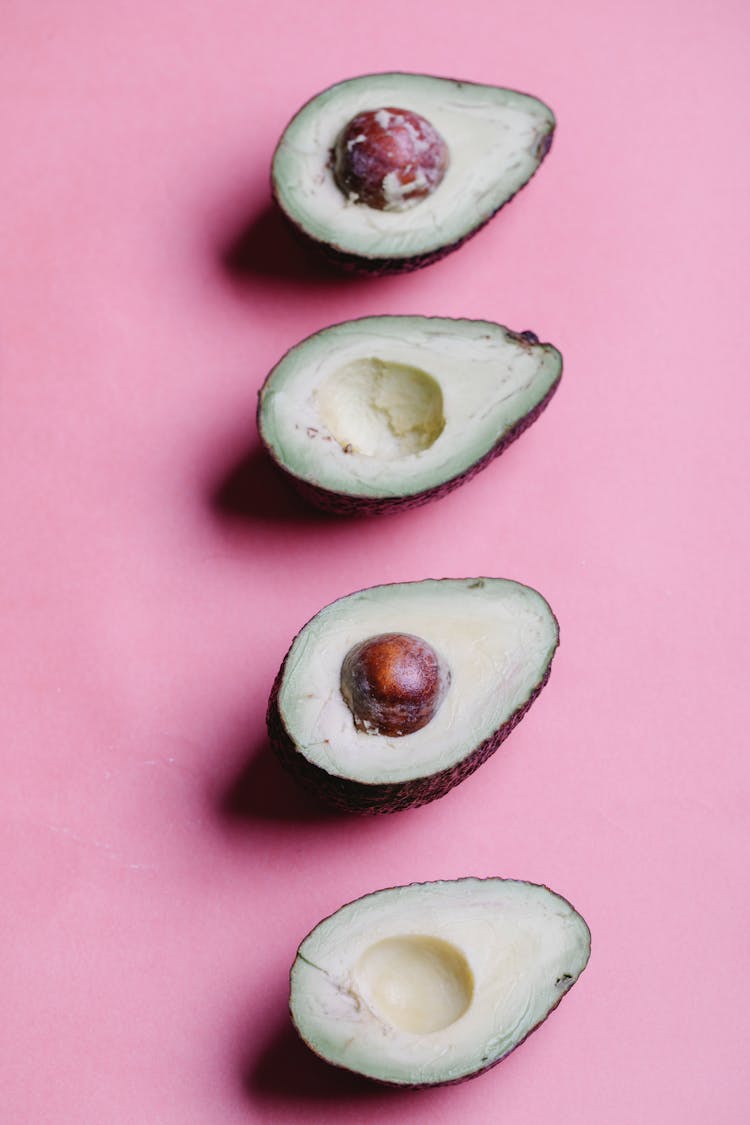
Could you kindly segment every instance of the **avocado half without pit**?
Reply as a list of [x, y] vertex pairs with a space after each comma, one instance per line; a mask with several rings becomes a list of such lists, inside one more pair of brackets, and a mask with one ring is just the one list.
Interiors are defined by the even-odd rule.
[[584, 970], [590, 955], [590, 932], [585, 921], [566, 900], [545, 887], [513, 880], [464, 878], [459, 880], [408, 885], [375, 892], [347, 905], [319, 924], [301, 944], [291, 972], [290, 1009], [298, 1033], [313, 1051], [332, 1064], [388, 1084], [415, 1087], [458, 1082], [487, 1070], [506, 1056], [546, 1019]]
[[273, 157], [272, 182], [274, 197], [293, 228], [340, 266], [362, 272], [385, 274], [415, 269], [441, 258], [475, 233], [530, 179], [549, 150], [556, 121], [550, 108], [534, 97], [503, 88], [415, 74], [387, 73], [359, 77], [331, 86], [308, 102], [286, 127]]
[[300, 784], [324, 801], [348, 812], [391, 813], [438, 799], [485, 762], [527, 712], [547, 680], [558, 639], [558, 624], [546, 600], [534, 590], [515, 581], [493, 578], [431, 580], [378, 586], [341, 598], [319, 612], [297, 635], [280, 669], [270, 696], [267, 718], [270, 741], [282, 763]]
[[271, 458], [305, 497], [325, 510], [340, 514], [379, 514], [417, 506], [449, 492], [481, 470], [523, 432], [543, 412], [562, 376], [562, 356], [552, 344], [540, 342], [532, 331], [517, 333], [493, 322], [413, 316], [378, 316], [349, 321], [324, 329], [292, 348], [269, 374], [259, 395], [258, 426], [261, 439]]

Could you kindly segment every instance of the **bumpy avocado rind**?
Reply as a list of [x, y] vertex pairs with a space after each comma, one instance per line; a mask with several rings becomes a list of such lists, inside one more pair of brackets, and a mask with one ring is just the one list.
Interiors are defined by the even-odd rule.
[[[427, 580], [374, 587], [344, 597], [321, 610], [296, 636], [279, 670], [269, 698], [267, 717], [269, 741], [281, 764], [301, 787], [329, 806], [344, 812], [370, 814], [391, 813], [419, 806], [442, 797], [487, 761], [524, 717], [547, 683], [559, 636], [558, 624], [546, 600], [534, 589], [504, 578]], [[441, 654], [450, 675], [450, 687], [435, 717], [419, 731], [397, 739], [358, 731], [341, 693], [339, 677], [344, 657], [352, 646], [386, 629], [419, 636]]]
[[591, 935], [585, 920], [564, 897], [541, 885], [509, 879], [469, 878], [387, 888], [347, 904], [317, 925], [301, 944], [290, 974], [290, 1010], [294, 1026], [305, 1044], [328, 1063], [390, 1086], [417, 1088], [458, 1083], [487, 1071], [508, 1055], [548, 1018], [584, 970], [590, 957]]
[[377, 515], [420, 506], [451, 492], [486, 467], [538, 418], [556, 391], [562, 372], [562, 356], [552, 344], [540, 342], [533, 332], [515, 332], [494, 322], [412, 316], [379, 316], [350, 321], [324, 329], [292, 348], [272, 370], [260, 391], [257, 420], [260, 437], [270, 457], [304, 497], [322, 509], [339, 515]]
[[[551, 108], [532, 96], [504, 88], [416, 74], [388, 73], [368, 75], [337, 83], [310, 100], [294, 117], [281, 137], [272, 161], [273, 196], [295, 233], [325, 256], [330, 263], [343, 269], [372, 275], [405, 272], [434, 263], [475, 234], [529, 181], [550, 149], [556, 122]], [[420, 115], [436, 127], [448, 146], [450, 161], [446, 175], [432, 195], [404, 213], [380, 212], [347, 198], [335, 181], [332, 156], [338, 135], [360, 112], [395, 106]]]

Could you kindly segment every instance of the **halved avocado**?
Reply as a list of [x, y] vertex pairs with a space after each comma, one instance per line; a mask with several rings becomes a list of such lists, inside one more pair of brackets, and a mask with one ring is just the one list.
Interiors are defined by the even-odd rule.
[[[549, 150], [555, 125], [553, 110], [532, 96], [498, 87], [408, 73], [384, 73], [359, 77], [338, 83], [314, 97], [294, 117], [283, 134], [273, 157], [272, 182], [274, 197], [292, 226], [337, 265], [360, 272], [380, 274], [407, 271], [432, 263], [459, 246], [482, 227], [530, 179]], [[400, 210], [382, 209], [369, 205], [341, 172], [340, 160], [369, 130], [348, 132], [348, 126], [364, 114], [381, 115], [385, 128], [378, 133], [376, 158], [400, 146], [385, 115], [411, 128], [414, 143], [403, 155], [407, 192], [416, 180], [427, 182], [419, 167], [420, 150], [425, 147], [423, 121], [442, 142], [447, 155], [443, 178], [413, 205]], [[386, 178], [398, 175], [390, 164], [381, 162], [386, 197], [391, 199]]]
[[388, 1085], [419, 1087], [459, 1082], [485, 1071], [504, 1058], [547, 1018], [586, 967], [590, 952], [590, 931], [585, 921], [565, 899], [541, 885], [497, 878], [458, 880], [416, 884], [377, 891], [344, 906], [313, 929], [301, 945], [291, 971], [290, 1010], [297, 1032], [310, 1048], [328, 1062]]
[[272, 458], [308, 500], [336, 514], [379, 514], [416, 506], [445, 494], [476, 474], [518, 437], [543, 411], [556, 388], [562, 373], [562, 356], [552, 344], [540, 343], [533, 332], [517, 333], [493, 322], [411, 316], [378, 316], [345, 322], [320, 331], [292, 348], [269, 374], [259, 395], [258, 426], [261, 439]]
[[[559, 637], [557, 621], [544, 598], [528, 586], [497, 577], [431, 580], [376, 586], [339, 599], [319, 612], [298, 634], [284, 660], [270, 695], [267, 718], [270, 741], [281, 761], [298, 782], [326, 802], [346, 811], [385, 813], [420, 805], [441, 797], [485, 762], [523, 717], [547, 681]], [[363, 645], [375, 651], [376, 660], [362, 659]], [[422, 643], [415, 656], [413, 640]]]

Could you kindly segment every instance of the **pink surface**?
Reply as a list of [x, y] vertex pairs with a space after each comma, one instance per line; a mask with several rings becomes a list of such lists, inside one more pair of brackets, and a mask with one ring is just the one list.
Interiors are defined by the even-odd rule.
[[[200, 1125], [278, 1122], [739, 1123], [748, 1116], [747, 895], [747, 420], [750, 397], [743, 334], [748, 301], [747, 6], [740, 2], [449, 2], [303, 3], [6, 0], [2, 12], [2, 304], [0, 309], [2, 580], [2, 987], [0, 1121], [25, 1125]], [[330, 818], [296, 794], [266, 753], [263, 718], [266, 695], [292, 634], [324, 603], [361, 586], [388, 580], [477, 573], [516, 577], [540, 588], [558, 612], [563, 639], [548, 688], [502, 752], [446, 799], [381, 821]], [[286, 1028], [286, 974], [300, 938], [342, 902], [383, 885], [465, 874], [500, 874], [545, 882], [572, 900], [591, 924], [594, 947], [589, 969], [546, 1026], [494, 1072], [458, 1087], [415, 1094], [384, 1091], [345, 1078], [307, 1056]], [[274, 479], [258, 454], [253, 415], [258, 385], [287, 346], [329, 322], [383, 311], [487, 317], [556, 341], [567, 359], [562, 387], [546, 414], [503, 458], [465, 488], [431, 507], [375, 522], [335, 522], [316, 516]], [[267, 172], [275, 138], [302, 100], [343, 76], [398, 67], [530, 89], [556, 108], [560, 130], [540, 175], [487, 230], [445, 262], [406, 278], [361, 282], [329, 276], [295, 250], [268, 208]]]

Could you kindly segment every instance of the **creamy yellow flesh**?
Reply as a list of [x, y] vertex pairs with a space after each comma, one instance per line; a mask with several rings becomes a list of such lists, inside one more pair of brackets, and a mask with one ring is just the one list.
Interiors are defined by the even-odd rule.
[[413, 1084], [447, 1081], [475, 1072], [505, 1055], [541, 1021], [582, 972], [589, 957], [590, 937], [587, 925], [566, 901], [544, 887], [507, 880], [464, 880], [393, 888], [370, 895], [345, 907], [319, 925], [302, 944], [292, 972], [291, 1005], [294, 1021], [306, 1041], [325, 1058], [360, 1072], [389, 1081]]
[[[274, 158], [273, 175], [276, 194], [284, 210], [315, 238], [361, 256], [398, 258], [422, 254], [456, 241], [489, 217], [530, 178], [538, 165], [543, 144], [555, 125], [552, 110], [533, 97], [500, 88], [408, 74], [380, 74], [344, 82], [329, 88], [301, 109], [285, 131]], [[381, 211], [349, 200], [335, 183], [328, 157], [342, 129], [360, 112], [386, 107], [405, 109], [423, 116], [435, 127], [449, 148], [450, 162], [443, 181], [432, 194], [406, 211]]]
[[426, 1034], [444, 1029], [461, 1017], [471, 1005], [474, 987], [472, 974], [466, 958], [457, 947], [439, 938], [418, 934], [401, 934], [377, 941], [366, 948], [352, 972], [355, 986], [370, 1008], [384, 1022], [408, 1032]]
[[316, 403], [320, 417], [326, 429], [346, 453], [391, 460], [410, 456], [430, 448], [445, 427], [442, 392], [437, 381], [421, 369], [365, 356], [338, 367], [326, 377], [316, 392]]
[[562, 358], [553, 346], [527, 343], [497, 324], [481, 321], [389, 316], [350, 321], [320, 332], [291, 350], [272, 372], [261, 393], [260, 426], [264, 439], [280, 462], [295, 475], [332, 491], [377, 497], [411, 495], [456, 477], [483, 457], [513, 425], [543, 400], [560, 375]]
[[[332, 774], [368, 783], [399, 782], [430, 775], [453, 765], [473, 751], [523, 705], [542, 678], [552, 658], [558, 639], [557, 624], [547, 602], [536, 591], [506, 579], [462, 579], [419, 582], [377, 587], [343, 598], [320, 612], [299, 634], [287, 658], [278, 703], [283, 722], [299, 751], [311, 762]], [[386, 631], [417, 635], [430, 644], [450, 671], [450, 683], [438, 711], [424, 728], [406, 736], [390, 737], [358, 731], [339, 688], [343, 658], [355, 644]]]

